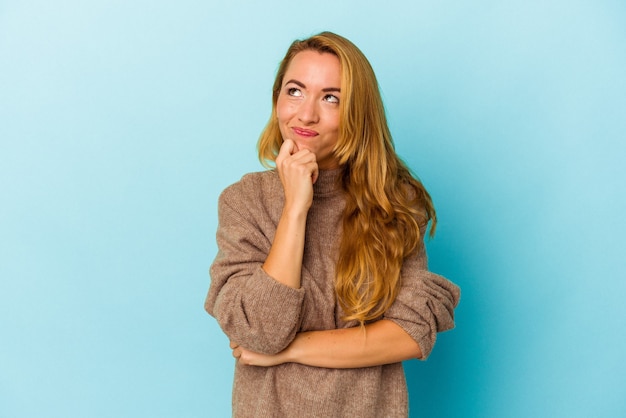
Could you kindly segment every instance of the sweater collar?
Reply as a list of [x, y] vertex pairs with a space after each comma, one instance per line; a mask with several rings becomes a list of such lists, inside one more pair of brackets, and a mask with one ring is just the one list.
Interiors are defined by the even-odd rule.
[[340, 176], [342, 171], [341, 167], [336, 169], [326, 170], [320, 170], [317, 180], [313, 186], [315, 196], [326, 196], [335, 194], [341, 191]]

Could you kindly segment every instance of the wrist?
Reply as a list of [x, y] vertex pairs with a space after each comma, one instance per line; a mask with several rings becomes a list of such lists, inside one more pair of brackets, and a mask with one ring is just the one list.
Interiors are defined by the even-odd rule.
[[281, 216], [285, 219], [292, 222], [305, 222], [308, 214], [309, 206], [306, 206], [286, 203], [283, 209]]
[[298, 333], [294, 339], [288, 347], [284, 351], [285, 358], [285, 362], [298, 363], [303, 364], [303, 355], [304, 351], [303, 349], [307, 339], [310, 332], [305, 332], [301, 333]]

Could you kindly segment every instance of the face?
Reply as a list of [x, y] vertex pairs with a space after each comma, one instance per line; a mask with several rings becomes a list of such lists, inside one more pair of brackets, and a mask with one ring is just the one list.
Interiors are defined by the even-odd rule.
[[337, 168], [338, 164], [332, 153], [333, 148], [338, 141], [339, 121], [340, 117], [339, 108], [341, 80], [340, 63], [338, 58], [333, 54], [314, 51], [304, 51], [295, 55], [292, 59], [285, 74], [276, 107], [276, 112], [279, 126], [283, 139], [292, 139], [300, 149], [307, 149], [315, 153], [319, 169], [328, 169]]

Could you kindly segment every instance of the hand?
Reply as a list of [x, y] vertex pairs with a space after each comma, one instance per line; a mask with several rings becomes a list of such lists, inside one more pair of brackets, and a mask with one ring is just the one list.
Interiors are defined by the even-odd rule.
[[278, 365], [286, 362], [286, 350], [275, 355], [267, 355], [254, 352], [246, 349], [238, 345], [238, 344], [230, 340], [230, 348], [233, 350], [232, 354], [235, 359], [245, 365], [268, 367]]
[[279, 153], [276, 159], [276, 165], [285, 193], [285, 207], [291, 209], [308, 211], [312, 203], [313, 195], [313, 190], [312, 185], [316, 182], [319, 172], [315, 154], [307, 149], [299, 150], [295, 142], [287, 138], [280, 148]]

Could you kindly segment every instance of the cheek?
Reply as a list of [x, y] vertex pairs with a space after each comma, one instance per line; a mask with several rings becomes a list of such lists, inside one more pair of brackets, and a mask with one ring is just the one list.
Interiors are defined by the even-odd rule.
[[338, 113], [334, 113], [330, 115], [329, 114], [328, 123], [329, 130], [331, 130], [335, 133], [337, 133], [339, 129], [340, 123], [340, 118]]
[[285, 128], [286, 122], [285, 113], [284, 108], [283, 108], [277, 103], [275, 115], [277, 123], [278, 123], [278, 127], [282, 137], [285, 138], [287, 133], [285, 132], [286, 126]]
[[279, 122], [279, 123], [283, 122], [287, 120], [289, 116], [289, 104], [279, 98], [276, 105], [276, 116]]

